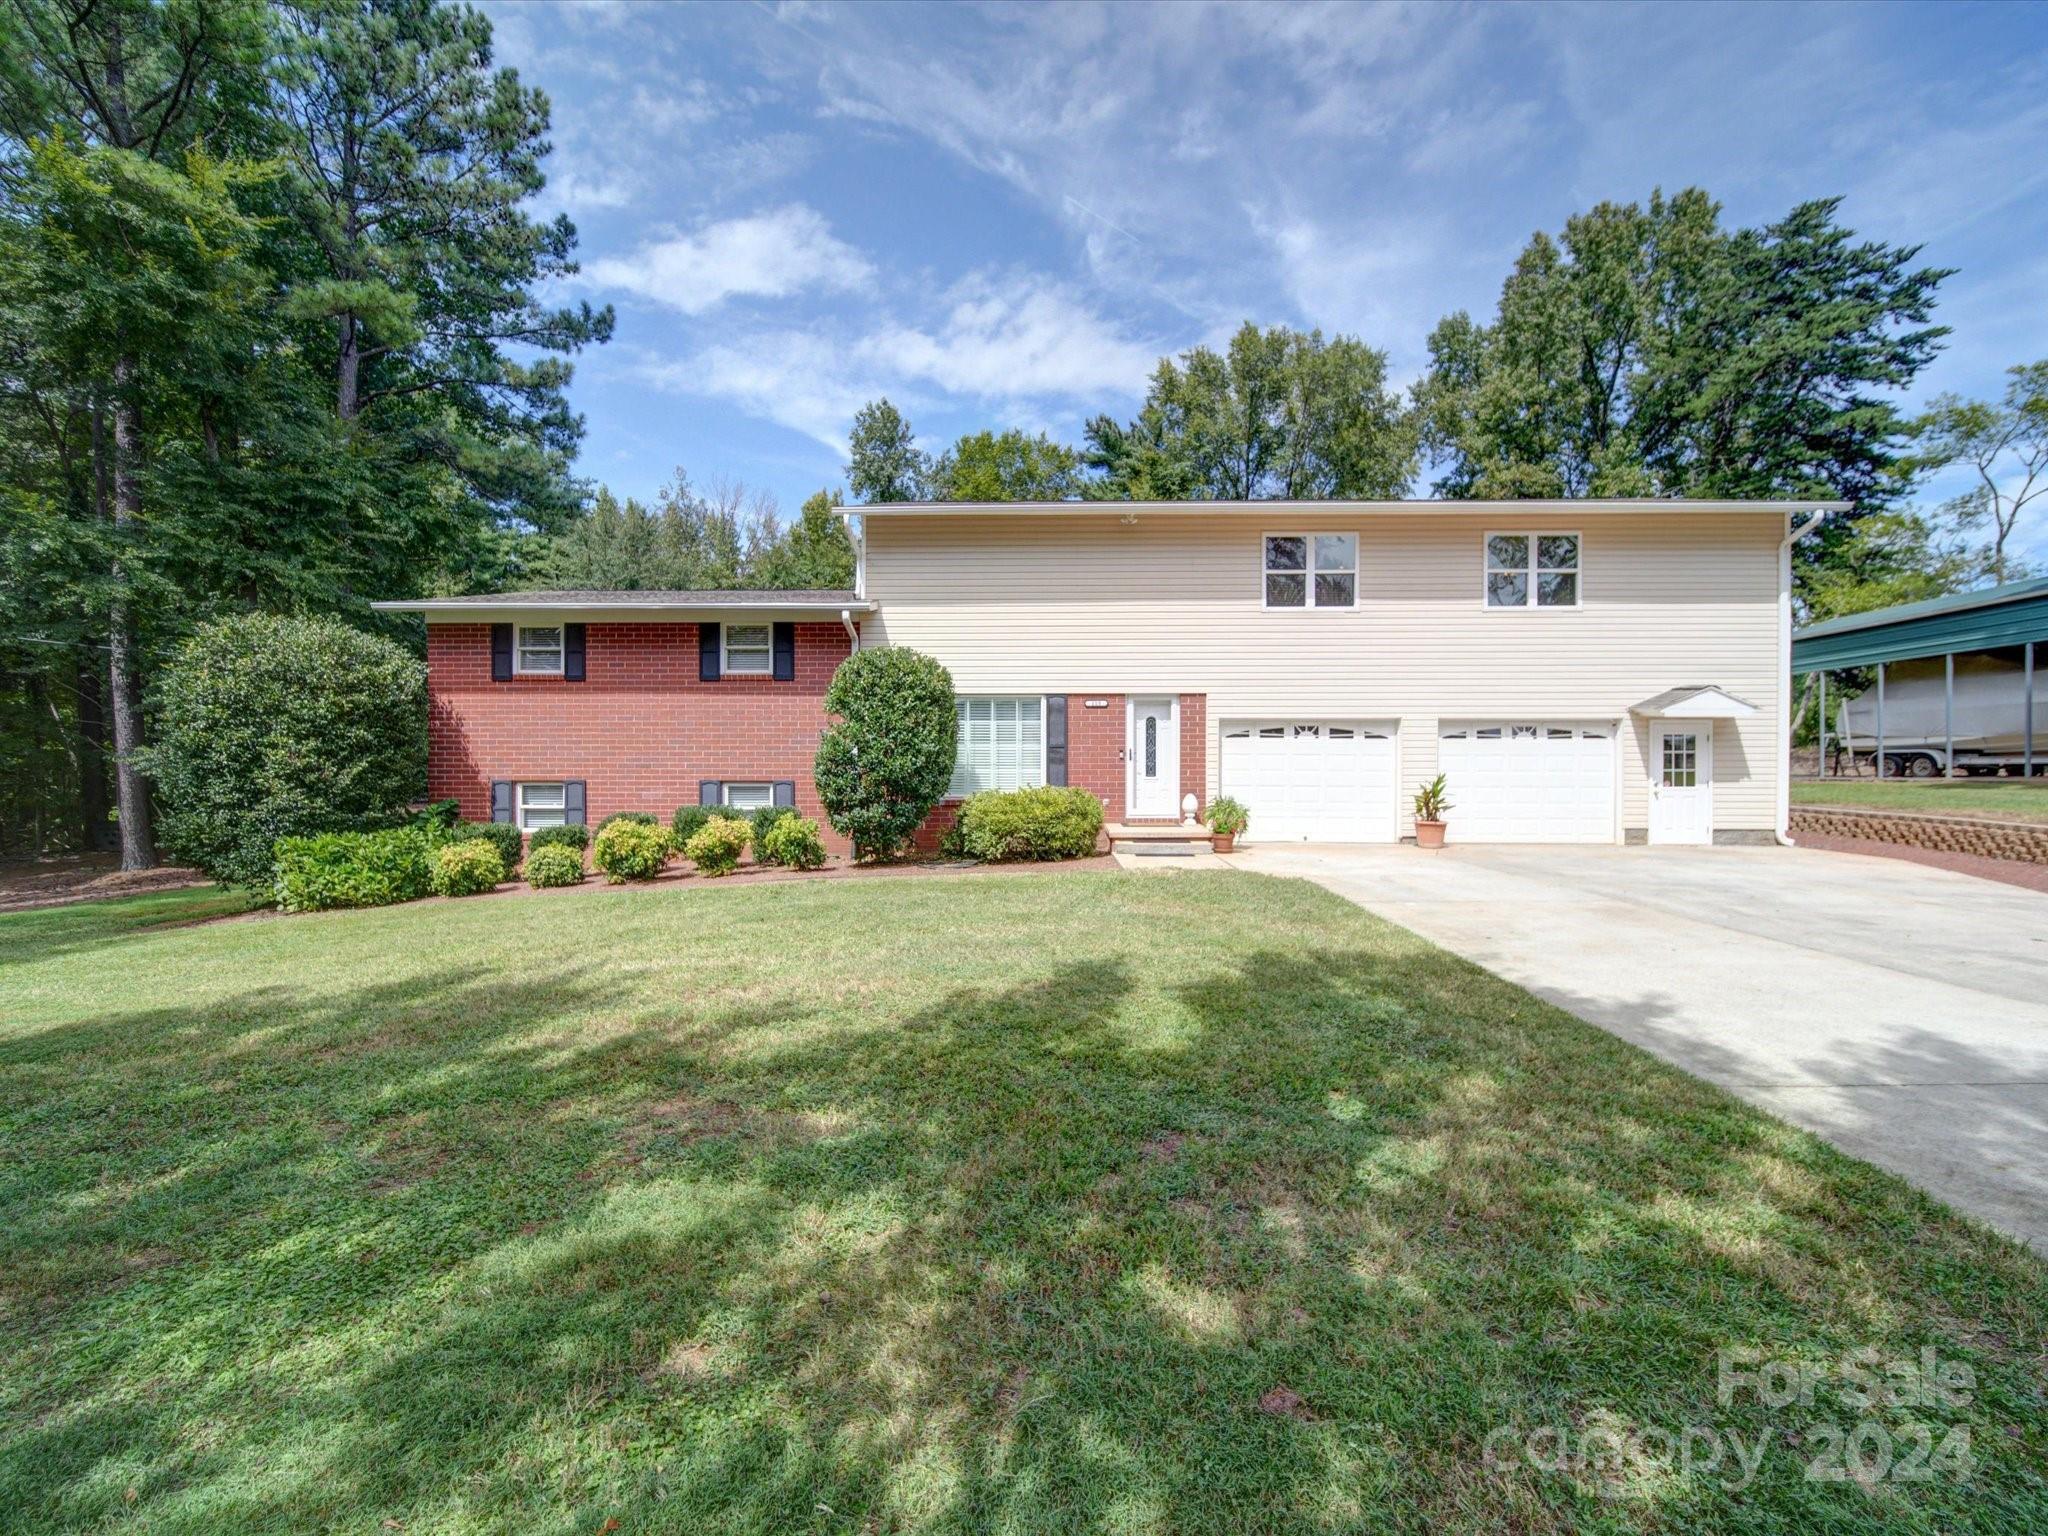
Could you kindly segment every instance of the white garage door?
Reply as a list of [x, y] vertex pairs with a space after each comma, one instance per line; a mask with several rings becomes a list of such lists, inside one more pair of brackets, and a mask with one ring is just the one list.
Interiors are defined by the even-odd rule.
[[1219, 779], [1222, 793], [1243, 802], [1250, 812], [1245, 841], [1392, 842], [1395, 838], [1396, 759], [1393, 723], [1288, 719], [1222, 722]]
[[1447, 816], [1447, 842], [1612, 842], [1615, 838], [1614, 726], [1603, 723], [1536, 721], [1488, 722], [1443, 725], [1439, 748], [1439, 770], [1445, 775], [1450, 811]]

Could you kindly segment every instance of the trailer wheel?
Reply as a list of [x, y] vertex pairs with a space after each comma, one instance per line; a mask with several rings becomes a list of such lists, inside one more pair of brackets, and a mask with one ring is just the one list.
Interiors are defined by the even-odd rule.
[[1902, 775], [1917, 778], [1933, 778], [1940, 774], [1940, 765], [1930, 754], [1922, 753], [1905, 755]]

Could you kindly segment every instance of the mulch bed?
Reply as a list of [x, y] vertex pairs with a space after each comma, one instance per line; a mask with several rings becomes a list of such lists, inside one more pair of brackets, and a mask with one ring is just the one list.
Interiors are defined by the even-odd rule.
[[1794, 838], [1800, 848], [1805, 848], [1903, 860], [2048, 893], [2048, 866], [2015, 860], [1993, 858], [1882, 841], [1800, 833]]
[[0, 913], [207, 885], [209, 879], [198, 870], [180, 866], [165, 866], [143, 871], [121, 872], [115, 854], [99, 854], [0, 864]]
[[[741, 865], [733, 874], [716, 878], [700, 875], [687, 865], [673, 863], [651, 881], [628, 882], [626, 886], [611, 886], [596, 872], [588, 873], [581, 885], [536, 890], [515, 879], [489, 893], [498, 897], [523, 896], [545, 897], [594, 890], [686, 885], [736, 886], [766, 883], [809, 882], [824, 880], [1010, 874], [1057, 870], [1063, 872], [1118, 869], [1116, 859], [1105, 853], [1081, 859], [1048, 862], [985, 865], [963, 860], [916, 860], [886, 865], [861, 865], [836, 856], [816, 871], [797, 871], [774, 866]], [[471, 898], [428, 898], [438, 900]]]

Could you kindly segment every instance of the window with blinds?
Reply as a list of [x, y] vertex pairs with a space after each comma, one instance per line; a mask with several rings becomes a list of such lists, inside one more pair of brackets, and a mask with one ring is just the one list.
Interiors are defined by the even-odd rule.
[[958, 734], [955, 769], [948, 793], [958, 798], [984, 790], [1011, 790], [1045, 783], [1043, 700], [1038, 697], [1000, 698], [964, 697], [956, 699]]

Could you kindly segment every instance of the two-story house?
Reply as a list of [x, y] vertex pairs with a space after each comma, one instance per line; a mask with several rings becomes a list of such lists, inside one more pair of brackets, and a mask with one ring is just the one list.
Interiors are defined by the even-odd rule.
[[426, 615], [431, 679], [432, 795], [460, 799], [464, 815], [539, 824], [684, 803], [819, 807], [810, 774], [830, 674], [856, 646], [914, 646], [952, 670], [961, 725], [953, 794], [1041, 783], [1081, 785], [1101, 798], [1111, 822], [1180, 819], [1186, 804], [1229, 793], [1251, 808], [1249, 840], [1390, 841], [1412, 834], [1408, 797], [1440, 771], [1448, 779], [1453, 842], [1766, 842], [1786, 826], [1791, 544], [1841, 503], [1692, 501], [891, 504], [860, 507], [857, 587], [849, 592], [533, 593], [381, 604]]

